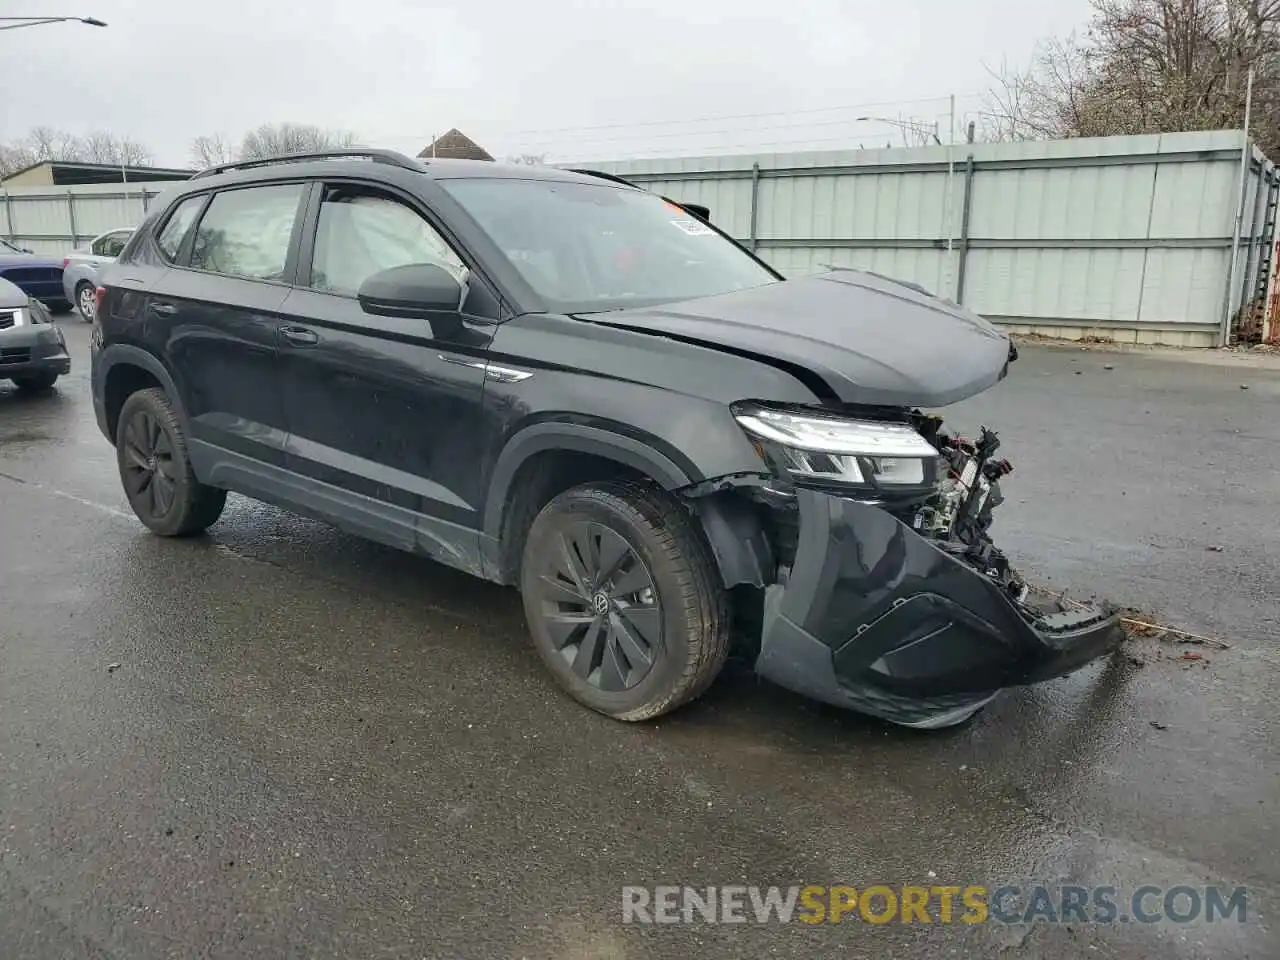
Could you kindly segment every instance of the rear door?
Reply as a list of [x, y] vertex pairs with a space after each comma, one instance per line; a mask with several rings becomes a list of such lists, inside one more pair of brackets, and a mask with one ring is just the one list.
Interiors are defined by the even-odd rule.
[[[391, 530], [398, 545], [458, 564], [451, 542], [460, 528], [478, 528], [481, 501], [478, 482], [486, 422], [481, 408], [485, 356], [499, 312], [498, 301], [480, 277], [468, 271], [461, 256], [416, 202], [376, 185], [353, 182], [319, 183], [301, 249], [297, 286], [282, 309], [288, 315], [281, 328], [281, 376], [290, 428], [288, 468], [350, 494], [357, 510], [393, 517], [378, 502], [417, 514], [394, 521], [377, 534], [386, 541]], [[457, 276], [470, 276], [461, 328], [442, 334], [426, 320], [375, 316], [364, 313], [355, 294], [367, 276], [391, 267], [424, 262], [437, 264]]]
[[145, 309], [150, 341], [156, 344], [178, 385], [188, 417], [193, 462], [204, 479], [230, 468], [236, 475], [252, 469], [254, 462], [282, 466], [287, 429], [283, 398], [278, 382], [277, 311], [287, 296], [296, 265], [298, 229], [310, 185], [297, 181], [227, 188], [213, 194], [199, 212], [195, 228], [187, 233], [175, 258], [176, 262], [149, 286]]

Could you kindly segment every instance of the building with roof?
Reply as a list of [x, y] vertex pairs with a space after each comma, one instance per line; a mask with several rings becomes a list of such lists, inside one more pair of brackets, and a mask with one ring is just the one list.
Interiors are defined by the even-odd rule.
[[62, 186], [110, 183], [134, 183], [183, 180], [192, 176], [197, 171], [184, 169], [143, 166], [132, 166], [64, 161], [42, 161], [16, 171], [0, 179], [0, 183], [7, 187], [32, 186]]
[[495, 160], [489, 153], [456, 128], [452, 128], [448, 132], [432, 141], [418, 154], [418, 158], [447, 158], [492, 161]]

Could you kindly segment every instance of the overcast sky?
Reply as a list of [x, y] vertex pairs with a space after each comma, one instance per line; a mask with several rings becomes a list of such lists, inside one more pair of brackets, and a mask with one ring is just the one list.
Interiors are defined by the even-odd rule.
[[108, 29], [65, 23], [0, 33], [0, 141], [16, 139], [37, 123], [81, 133], [100, 128], [143, 141], [161, 164], [186, 165], [193, 136], [220, 132], [235, 139], [259, 123], [290, 120], [351, 130], [365, 143], [417, 152], [435, 134], [457, 126], [497, 156], [518, 152], [548, 154], [550, 160], [841, 147], [901, 142], [893, 127], [854, 120], [867, 114], [941, 123], [944, 140], [949, 126], [948, 96], [957, 95], [958, 128], [981, 107], [980, 94], [990, 83], [982, 65], [1026, 61], [1037, 38], [1077, 28], [1087, 18], [1088, 0], [890, 0], [532, 0], [276, 0], [3, 0], [0, 16], [73, 14], [106, 20]]

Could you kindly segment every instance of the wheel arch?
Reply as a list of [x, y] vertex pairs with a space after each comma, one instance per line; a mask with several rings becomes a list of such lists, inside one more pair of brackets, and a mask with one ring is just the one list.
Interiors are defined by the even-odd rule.
[[98, 361], [96, 376], [101, 382], [100, 393], [102, 398], [105, 430], [109, 439], [114, 443], [120, 410], [129, 396], [141, 389], [158, 386], [165, 391], [181, 424], [186, 428], [186, 417], [175, 382], [160, 360], [142, 348], [126, 344], [113, 344], [104, 348]]
[[[488, 576], [499, 582], [514, 583], [523, 541], [537, 512], [554, 496], [579, 483], [622, 476], [647, 480], [675, 495], [705, 480], [698, 468], [676, 452], [669, 457], [656, 439], [652, 441], [599, 426], [561, 422], [541, 422], [522, 429], [506, 443], [492, 471], [483, 516], [483, 533], [490, 559]], [[732, 491], [723, 491], [687, 498], [686, 502], [710, 548], [725, 586], [761, 586], [773, 579], [774, 555], [759, 512]]]

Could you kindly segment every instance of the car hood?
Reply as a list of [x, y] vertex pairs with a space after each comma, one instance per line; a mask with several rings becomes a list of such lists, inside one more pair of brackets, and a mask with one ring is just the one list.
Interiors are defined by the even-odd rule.
[[11, 282], [0, 276], [0, 309], [8, 310], [14, 308], [26, 306], [29, 299], [28, 294]]
[[51, 267], [62, 268], [62, 258], [56, 258], [44, 256], [37, 254], [30, 255], [24, 254], [0, 254], [0, 269], [11, 267]]
[[839, 401], [856, 404], [922, 407], [945, 406], [986, 390], [1004, 377], [1012, 353], [1007, 335], [973, 312], [933, 296], [919, 287], [860, 270], [834, 269], [827, 272], [715, 296], [644, 308], [633, 308], [587, 315], [589, 321], [693, 342], [763, 360], [788, 369], [800, 368], [820, 378]]

